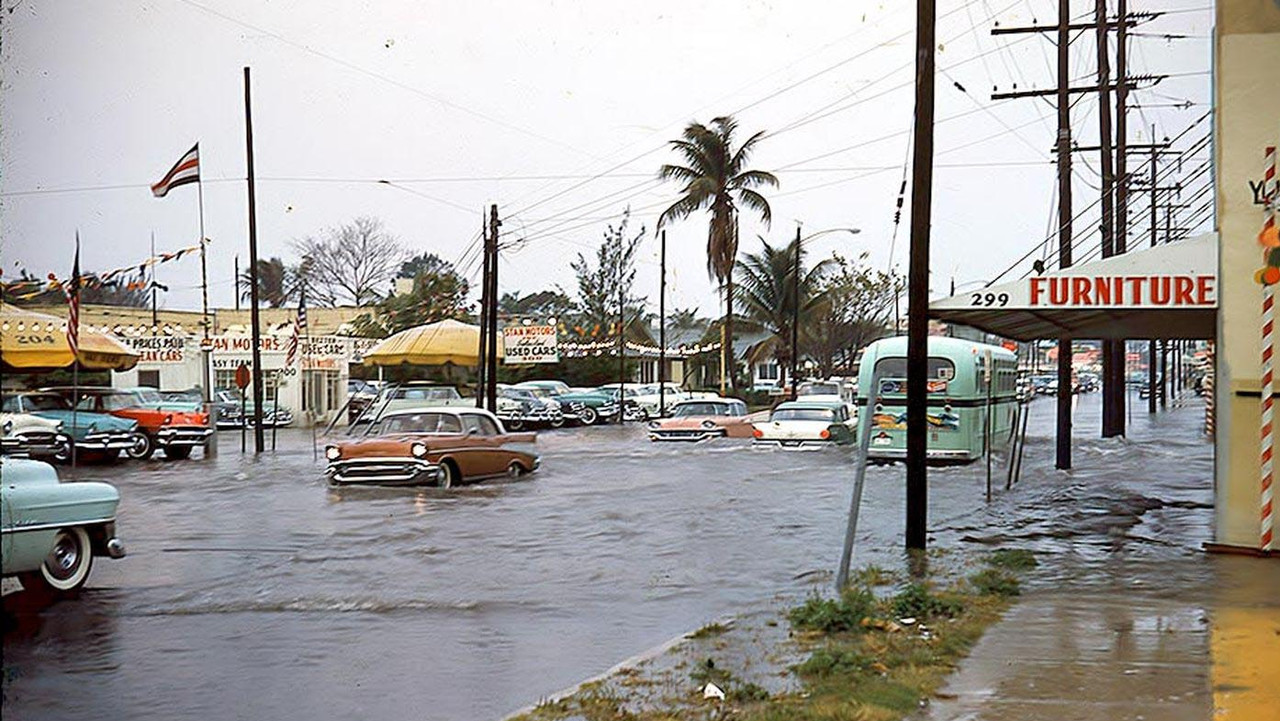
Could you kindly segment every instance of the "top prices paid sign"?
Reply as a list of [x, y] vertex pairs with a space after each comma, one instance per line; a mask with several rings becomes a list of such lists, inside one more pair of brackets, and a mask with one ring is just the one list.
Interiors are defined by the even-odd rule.
[[558, 363], [559, 359], [556, 327], [552, 325], [518, 325], [504, 328], [503, 334], [504, 348], [504, 363], [511, 364]]

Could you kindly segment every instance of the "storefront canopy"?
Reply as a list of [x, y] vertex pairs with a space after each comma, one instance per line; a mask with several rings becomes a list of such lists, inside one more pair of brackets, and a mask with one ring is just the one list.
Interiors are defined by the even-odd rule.
[[[479, 356], [479, 326], [471, 325], [452, 320], [446, 320], [437, 323], [419, 326], [396, 333], [376, 345], [362, 356], [366, 365], [390, 366], [404, 364], [415, 365], [442, 365], [448, 363], [463, 366], [477, 366]], [[498, 355], [502, 356], [502, 335], [498, 334]]]
[[1178, 242], [1137, 251], [1048, 273], [997, 284], [932, 302], [929, 317], [950, 323], [970, 326], [1007, 338], [1024, 341], [1065, 336], [1090, 339], [1141, 339], [1145, 338], [1198, 339], [1215, 337], [1218, 300], [1217, 235], [1208, 234]]
[[73, 357], [66, 335], [67, 323], [65, 319], [0, 303], [0, 354], [5, 368], [31, 372], [69, 368], [78, 359], [80, 367], [87, 370], [127, 370], [135, 366], [139, 357], [137, 353], [113, 338], [82, 326], [79, 336], [79, 354]]

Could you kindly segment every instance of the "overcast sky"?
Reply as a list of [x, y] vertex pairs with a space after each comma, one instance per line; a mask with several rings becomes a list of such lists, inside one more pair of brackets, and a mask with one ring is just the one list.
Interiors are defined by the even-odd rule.
[[[810, 243], [815, 254], [868, 252], [876, 265], [906, 267], [907, 215], [893, 244], [893, 214], [911, 127], [914, 2], [681, 1], [505, 2], [184, 0], [0, 0], [0, 73], [0, 258], [7, 279], [20, 267], [67, 275], [77, 229], [85, 269], [104, 270], [144, 260], [153, 230], [159, 251], [193, 245], [198, 236], [196, 187], [187, 185], [158, 200], [147, 190], [193, 142], [200, 141], [212, 305], [233, 304], [232, 258], [248, 256], [242, 68], [252, 66], [259, 255], [291, 257], [289, 241], [364, 214], [377, 217], [414, 252], [433, 251], [476, 278], [480, 269], [467, 251], [489, 203], [499, 203], [505, 230], [529, 239], [503, 256], [501, 290], [527, 293], [558, 285], [573, 293], [572, 256], [594, 249], [606, 224], [630, 204], [636, 225], [652, 226], [676, 190], [653, 180], [658, 166], [671, 158], [664, 146], [688, 121], [735, 113], [744, 135], [767, 129], [753, 165], [779, 174], [771, 230], [744, 219], [742, 249], [758, 249], [757, 233], [782, 243], [802, 220], [806, 233], [833, 227], [859, 227], [862, 235], [826, 234]], [[1057, 4], [1035, 0], [939, 0], [937, 146], [933, 231], [934, 291], [993, 276], [1047, 235], [1055, 190], [1053, 105], [1045, 100], [990, 101], [990, 90], [1052, 86], [1054, 46], [1046, 35], [990, 36], [990, 26], [1053, 22]], [[1212, 13], [1206, 0], [1131, 1], [1131, 10], [1184, 9], [1145, 25], [1131, 43], [1132, 71], [1177, 75], [1134, 97], [1131, 139], [1145, 143], [1152, 122], [1160, 135], [1174, 135], [1208, 108]], [[705, 271], [705, 218], [695, 216], [669, 229], [669, 307], [697, 307], [714, 314], [715, 293]], [[194, 258], [160, 268], [167, 308], [199, 309], [199, 262]], [[647, 240], [637, 281], [656, 305], [658, 243]], [[1087, 83], [1097, 56], [1091, 33], [1072, 44], [1074, 76]], [[1082, 95], [1074, 117], [1081, 144], [1096, 140], [1096, 99]], [[1082, 204], [1096, 198], [1096, 158], [1078, 166], [1075, 194]], [[1173, 99], [1200, 103], [1189, 109], [1160, 107]], [[1161, 32], [1190, 35], [1174, 42], [1152, 36]], [[1083, 17], [1092, 5], [1076, 1], [1072, 11]]]

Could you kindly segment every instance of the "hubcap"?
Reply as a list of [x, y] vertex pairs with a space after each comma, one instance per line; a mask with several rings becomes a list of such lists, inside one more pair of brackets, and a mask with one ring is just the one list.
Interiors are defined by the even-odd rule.
[[59, 580], [65, 581], [73, 576], [80, 560], [80, 550], [74, 538], [64, 532], [59, 534], [54, 546], [47, 559], [46, 564], [49, 574]]

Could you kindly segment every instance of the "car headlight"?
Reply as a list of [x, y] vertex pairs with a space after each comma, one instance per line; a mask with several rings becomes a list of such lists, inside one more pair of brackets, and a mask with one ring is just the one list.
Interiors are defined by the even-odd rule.
[[653, 429], [657, 429], [661, 427], [661, 424], [657, 421], [651, 421], [648, 425], [649, 428]]
[[427, 456], [428, 448], [424, 443], [416, 442], [411, 445], [411, 454], [417, 458], [421, 458]]
[[59, 433], [63, 431], [63, 425], [64, 425], [62, 421], [57, 421], [54, 430]]
[[6, 435], [10, 434], [13, 428], [13, 421], [6, 421], [3, 425], [3, 434]]
[[708, 429], [716, 428], [716, 424], [712, 421], [708, 420], [704, 420], [701, 424], [703, 428]]
[[171, 413], [164, 418], [162, 425], [168, 425], [172, 423], [173, 419], [173, 417]]
[[335, 461], [341, 457], [341, 448], [331, 445], [325, 448], [325, 455], [328, 460]]

